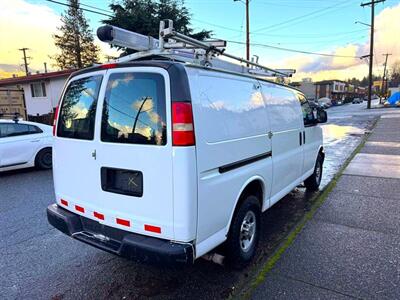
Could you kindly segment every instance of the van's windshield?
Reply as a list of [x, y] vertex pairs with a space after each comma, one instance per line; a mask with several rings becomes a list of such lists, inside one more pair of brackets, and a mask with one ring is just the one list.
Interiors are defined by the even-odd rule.
[[163, 75], [152, 73], [115, 73], [110, 75], [108, 82], [103, 106], [102, 121], [101, 140], [106, 142], [155, 145], [166, 145], [166, 118], [165, 87]]

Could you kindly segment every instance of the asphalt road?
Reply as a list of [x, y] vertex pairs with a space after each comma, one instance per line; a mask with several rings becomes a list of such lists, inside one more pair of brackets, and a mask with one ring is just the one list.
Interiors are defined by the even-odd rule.
[[[309, 208], [316, 194], [308, 194], [302, 186], [297, 188], [263, 215], [262, 231], [258, 254], [251, 266], [241, 272], [232, 270], [200, 259], [193, 266], [176, 269], [145, 265], [126, 260], [71, 239], [48, 225], [45, 213], [46, 206], [54, 202], [54, 195], [51, 171], [24, 170], [0, 174], [0, 299], [102, 299], [107, 298], [122, 299], [138, 299], [152, 297], [163, 299], [170, 298], [224, 298], [237, 293], [247, 284], [277, 246]], [[326, 156], [322, 186], [326, 185], [358, 144], [364, 131], [369, 129], [380, 110], [365, 111], [366, 103], [329, 108], [328, 113], [329, 122], [323, 125]]]

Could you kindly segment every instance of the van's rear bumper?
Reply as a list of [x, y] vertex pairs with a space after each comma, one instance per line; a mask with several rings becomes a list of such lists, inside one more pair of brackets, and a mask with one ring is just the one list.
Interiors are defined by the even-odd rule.
[[137, 234], [100, 224], [100, 223], [65, 210], [54, 203], [47, 208], [47, 217], [50, 224], [62, 232], [74, 238], [108, 252], [134, 260], [145, 261], [153, 263], [165, 263], [169, 264], [178, 263], [191, 264], [194, 260], [194, 253], [192, 244], [186, 243], [175, 243], [170, 241]]

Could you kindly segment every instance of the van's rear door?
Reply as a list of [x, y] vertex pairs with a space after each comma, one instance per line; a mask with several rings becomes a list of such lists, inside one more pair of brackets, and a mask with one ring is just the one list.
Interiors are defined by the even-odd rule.
[[98, 199], [95, 188], [98, 184], [97, 163], [92, 157], [96, 148], [95, 127], [98, 97], [100, 92], [102, 82], [104, 81], [105, 71], [101, 71], [88, 74], [79, 75], [71, 79], [66, 88], [60, 104], [56, 136], [53, 143], [53, 165], [54, 183], [57, 202], [64, 207], [77, 213], [85, 215], [90, 214], [89, 210], [98, 205]]
[[173, 239], [172, 146], [170, 128], [170, 98], [169, 75], [164, 69], [152, 67], [109, 68], [104, 76], [102, 87], [99, 96], [97, 112], [95, 138], [91, 143], [92, 147], [88, 152], [90, 163], [95, 165], [94, 171], [85, 171], [86, 163], [82, 165], [75, 165], [77, 177], [85, 178], [92, 175], [91, 185], [86, 187], [91, 193], [74, 193], [74, 197], [89, 207], [86, 216], [107, 225], [143, 234], [157, 236], [163, 238]]

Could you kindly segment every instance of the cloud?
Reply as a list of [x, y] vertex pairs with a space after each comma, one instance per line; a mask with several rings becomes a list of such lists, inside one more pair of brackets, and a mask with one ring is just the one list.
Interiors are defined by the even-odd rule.
[[[293, 80], [298, 80], [309, 76], [315, 80], [328, 79], [345, 79], [353, 77], [361, 78], [367, 75], [367, 61], [357, 58], [335, 57], [322, 57], [300, 54], [289, 57], [278, 64], [281, 68], [283, 64], [288, 68], [295, 68], [298, 72], [294, 75]], [[375, 35], [374, 52], [377, 58], [373, 61], [383, 62], [382, 54], [389, 52], [393, 55], [389, 58], [393, 62], [400, 59], [400, 44], [398, 40], [400, 29], [400, 23], [399, 19], [400, 13], [400, 4], [390, 7], [388, 7], [379, 13], [375, 19]], [[343, 56], [354, 56], [358, 57], [369, 54], [369, 38], [363, 43], [351, 43], [347, 45], [336, 47], [330, 51], [324, 51], [327, 53]], [[382, 64], [378, 64], [379, 70], [374, 66], [376, 74], [383, 71], [380, 68]]]
[[[53, 37], [61, 23], [60, 15], [49, 7], [42, 3], [33, 4], [23, 0], [0, 0], [0, 39], [1, 43], [0, 50], [0, 56], [1, 60], [0, 69], [0, 78], [9, 77], [13, 74], [24, 75], [21, 65], [23, 63], [22, 54], [18, 49], [25, 47], [29, 48], [26, 54], [30, 57], [29, 62], [30, 71], [44, 71], [44, 62], [47, 62], [48, 70], [55, 70], [58, 68], [51, 66], [55, 63], [51, 57], [57, 53], [57, 49], [54, 43]], [[99, 46], [101, 51], [100, 57], [102, 61], [106, 61], [105, 55], [110, 55], [115, 57], [119, 57], [119, 52], [115, 49], [111, 49], [109, 45], [101, 42], [95, 37], [95, 44]]]
[[[0, 0], [0, 39], [2, 42], [0, 49], [0, 55], [2, 63], [0, 69], [7, 72], [14, 72], [19, 69], [19, 65], [23, 63], [22, 58], [22, 52], [17, 50], [24, 47], [29, 48], [27, 55], [31, 57], [29, 67], [34, 70], [42, 70], [44, 61], [49, 64], [50, 60], [49, 55], [53, 55], [56, 49], [53, 42], [52, 36], [60, 22], [60, 18], [55, 12], [45, 5], [41, 4], [31, 4], [22, 0], [15, 0], [11, 1], [5, 0]], [[4, 67], [5, 63], [9, 67]], [[11, 64], [15, 68], [12, 69]]]

